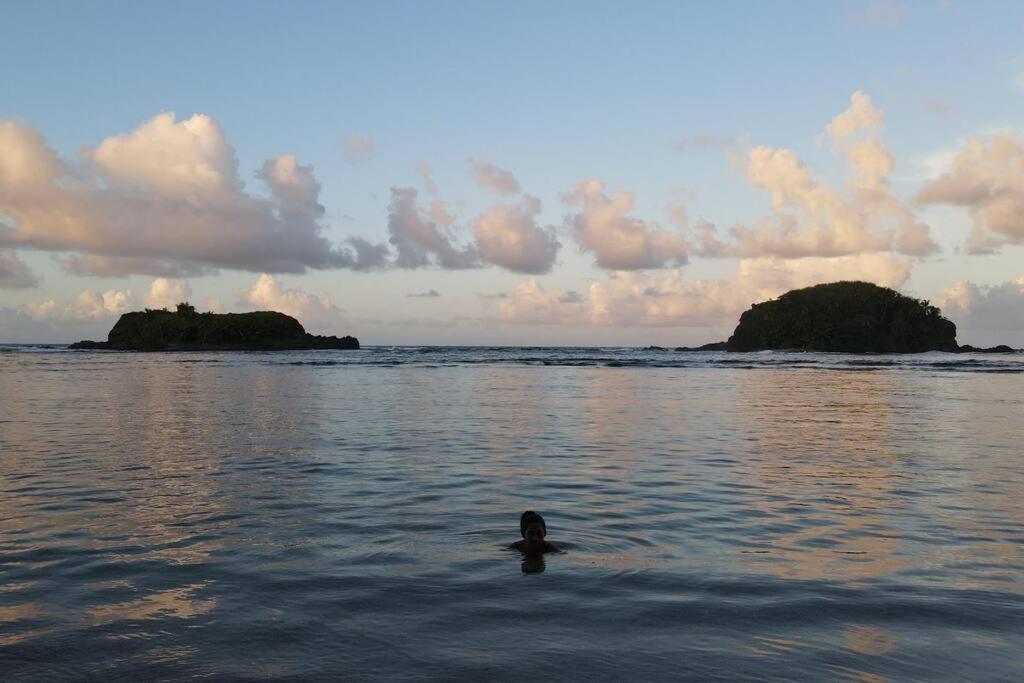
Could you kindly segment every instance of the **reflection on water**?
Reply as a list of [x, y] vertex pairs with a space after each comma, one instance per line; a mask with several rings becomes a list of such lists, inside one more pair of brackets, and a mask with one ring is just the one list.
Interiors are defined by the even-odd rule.
[[141, 621], [149, 619], [191, 619], [207, 613], [216, 606], [216, 599], [203, 600], [195, 598], [195, 594], [203, 587], [199, 584], [145, 595], [133, 600], [97, 605], [89, 609], [88, 616], [93, 622], [102, 624], [118, 621]]
[[745, 383], [739, 393], [739, 414], [745, 422], [752, 448], [745, 459], [761, 489], [774, 494], [758, 497], [753, 504], [760, 512], [760, 533], [753, 536], [762, 552], [751, 556], [752, 569], [788, 578], [853, 581], [886, 577], [907, 566], [909, 558], [897, 554], [902, 541], [898, 522], [908, 501], [891, 493], [904, 474], [891, 447], [899, 437], [893, 430], [893, 414], [915, 414], [914, 406], [894, 406], [898, 391], [892, 376], [877, 373], [825, 374], [810, 385], [798, 373], [779, 376], [778, 381]]
[[544, 557], [542, 556], [524, 556], [521, 562], [521, 569], [524, 574], [538, 574], [544, 572], [546, 567]]
[[[165, 678], [367, 677], [486, 678], [549, 676], [552, 665], [574, 677], [792, 679], [1013, 678], [1024, 642], [1024, 499], [1019, 440], [1024, 394], [1019, 373], [813, 370], [813, 353], [796, 367], [573, 367], [571, 351], [558, 350], [555, 366], [502, 364], [489, 349], [476, 362], [461, 349], [458, 367], [448, 367], [444, 350], [407, 367], [309, 364], [311, 354], [2, 354], [0, 367], [0, 665], [16, 677]], [[518, 515], [526, 508], [545, 514], [550, 540], [569, 552], [531, 559], [500, 549], [518, 533]]]
[[869, 625], [851, 625], [845, 628], [847, 647], [856, 652], [865, 655], [878, 656], [889, 652], [897, 646], [897, 639], [879, 626]]

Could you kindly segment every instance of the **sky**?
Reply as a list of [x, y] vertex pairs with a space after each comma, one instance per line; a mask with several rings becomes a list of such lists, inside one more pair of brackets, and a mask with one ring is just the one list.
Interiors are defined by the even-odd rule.
[[691, 345], [727, 338], [743, 309], [793, 288], [842, 279], [868, 280], [935, 303], [958, 325], [960, 343], [1024, 345], [1024, 4], [1018, 2], [850, 0], [833, 2], [287, 3], [2, 3], [0, 11], [0, 343], [100, 340], [122, 312], [189, 301], [202, 311], [278, 310], [296, 316], [311, 332], [356, 335], [364, 344]]

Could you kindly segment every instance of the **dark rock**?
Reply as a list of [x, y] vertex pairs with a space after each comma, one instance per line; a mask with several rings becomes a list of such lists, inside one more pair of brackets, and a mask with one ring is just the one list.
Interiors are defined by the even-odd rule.
[[793, 350], [840, 352], [912, 353], [930, 351], [958, 351], [955, 324], [942, 316], [939, 309], [922, 300], [906, 297], [891, 289], [864, 282], [836, 282], [787, 292], [776, 299], [754, 305], [743, 314], [727, 345], [728, 351]]
[[976, 347], [969, 345], [962, 345], [956, 350], [961, 353], [1014, 353], [1018, 351], [1006, 345], [998, 345], [993, 347], [983, 348]]
[[87, 350], [104, 349], [110, 348], [107, 342], [99, 342], [87, 340], [83, 340], [78, 342], [70, 344], [67, 348], [74, 349], [83, 349]]
[[279, 312], [264, 311], [239, 314], [196, 313], [189, 304], [179, 304], [177, 311], [151, 310], [123, 314], [108, 334], [107, 342], [81, 341], [69, 346], [73, 349], [102, 349], [148, 351], [264, 350], [353, 349], [360, 349], [359, 341], [353, 337], [318, 336], [307, 333], [296, 319]]
[[727, 350], [727, 342], [723, 341], [719, 342], [715, 342], [702, 345], [698, 347], [676, 347], [674, 350], [678, 352], [689, 352], [712, 351], [722, 351]]

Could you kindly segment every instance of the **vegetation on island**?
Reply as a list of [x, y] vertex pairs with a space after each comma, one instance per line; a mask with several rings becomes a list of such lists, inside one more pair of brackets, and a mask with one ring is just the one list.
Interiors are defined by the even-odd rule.
[[198, 313], [192, 305], [182, 302], [173, 312], [166, 309], [147, 309], [123, 314], [110, 331], [106, 342], [85, 341], [72, 344], [70, 348], [151, 351], [218, 350], [291, 350], [314, 349], [359, 349], [359, 341], [353, 337], [320, 336], [309, 334], [295, 318], [279, 312], [265, 311], [246, 313]]
[[728, 351], [797, 350], [843, 352], [915, 353], [929, 351], [958, 351], [955, 324], [942, 316], [940, 310], [927, 301], [907, 297], [892, 289], [861, 281], [842, 281], [789, 291], [776, 299], [754, 305], [744, 313], [726, 345]]

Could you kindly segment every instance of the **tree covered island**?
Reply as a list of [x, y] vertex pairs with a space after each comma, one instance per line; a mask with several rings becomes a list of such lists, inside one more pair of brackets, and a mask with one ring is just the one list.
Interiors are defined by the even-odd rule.
[[857, 353], [915, 353], [931, 351], [962, 352], [1013, 352], [1009, 346], [1001, 345], [987, 349], [957, 345], [955, 324], [941, 315], [941, 311], [927, 301], [904, 296], [892, 289], [861, 281], [841, 281], [789, 291], [775, 299], [755, 304], [741, 315], [739, 322], [728, 341], [706, 344], [700, 347], [678, 347], [677, 351], [731, 351], [790, 350]]
[[347, 349], [360, 349], [359, 341], [353, 337], [322, 336], [309, 334], [295, 318], [279, 312], [265, 311], [246, 313], [197, 313], [189, 303], [179, 303], [175, 311], [160, 309], [124, 313], [110, 331], [106, 342], [82, 341], [69, 346], [74, 349], [102, 349], [144, 351], [271, 350]]

